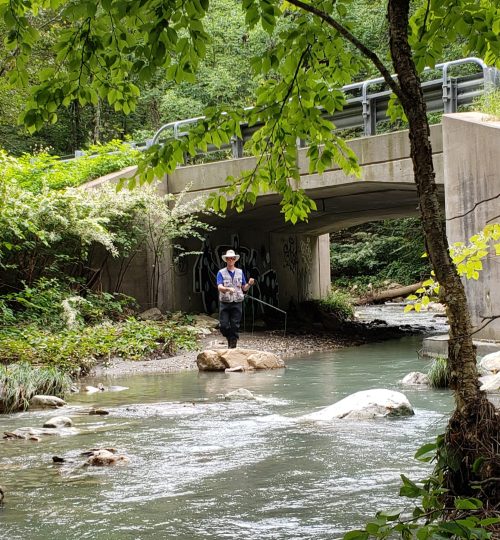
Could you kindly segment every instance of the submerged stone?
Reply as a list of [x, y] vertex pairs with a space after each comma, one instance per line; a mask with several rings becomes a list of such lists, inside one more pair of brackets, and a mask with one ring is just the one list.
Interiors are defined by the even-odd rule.
[[224, 398], [227, 400], [254, 400], [256, 399], [253, 393], [247, 389], [243, 388], [239, 388], [239, 389], [233, 391], [226, 394], [225, 394]]

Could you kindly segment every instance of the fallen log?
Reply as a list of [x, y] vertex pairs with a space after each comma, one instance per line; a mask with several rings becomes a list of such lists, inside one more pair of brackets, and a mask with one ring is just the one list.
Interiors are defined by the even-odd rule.
[[422, 285], [422, 281], [414, 284], [406, 286], [394, 288], [389, 289], [381, 291], [377, 291], [365, 296], [359, 298], [353, 303], [356, 305], [375, 304], [380, 303], [396, 298], [401, 297], [405, 297], [416, 292]]

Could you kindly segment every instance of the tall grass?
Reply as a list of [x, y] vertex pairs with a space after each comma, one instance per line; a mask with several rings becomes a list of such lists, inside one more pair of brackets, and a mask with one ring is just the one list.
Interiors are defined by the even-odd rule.
[[474, 102], [474, 109], [487, 115], [488, 115], [488, 119], [495, 120], [500, 119], [500, 90], [496, 89], [488, 92], [477, 98]]
[[25, 362], [21, 362], [7, 366], [0, 365], [0, 412], [8, 413], [28, 409], [30, 400], [36, 394], [51, 395], [62, 397], [68, 392], [71, 384], [71, 379], [68, 374], [63, 373], [54, 367], [34, 367]]
[[320, 305], [325, 311], [337, 315], [341, 320], [352, 319], [354, 315], [354, 310], [352, 300], [348, 294], [339, 290], [331, 289], [326, 298], [320, 300]]
[[447, 361], [446, 357], [437, 356], [432, 362], [429, 369], [427, 374], [429, 381], [429, 385], [434, 388], [448, 388], [449, 384], [448, 370]]

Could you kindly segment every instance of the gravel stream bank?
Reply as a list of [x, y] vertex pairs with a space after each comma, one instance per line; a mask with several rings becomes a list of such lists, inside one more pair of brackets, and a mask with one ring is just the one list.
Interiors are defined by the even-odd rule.
[[[355, 320], [345, 325], [342, 329], [335, 325], [331, 331], [324, 328], [316, 328], [309, 332], [303, 327], [290, 329], [285, 336], [282, 330], [262, 330], [251, 332], [240, 332], [240, 340], [238, 344], [241, 348], [254, 349], [272, 352], [285, 359], [295, 355], [335, 349], [388, 339], [392, 339], [415, 333], [446, 333], [447, 329], [446, 320], [431, 313], [421, 312], [403, 313], [403, 306], [399, 305], [389, 306], [365, 306], [357, 310]], [[108, 362], [98, 364], [90, 373], [90, 377], [112, 377], [124, 374], [174, 372], [197, 369], [196, 358], [200, 351], [211, 348], [223, 348], [227, 346], [226, 341], [215, 328], [211, 334], [200, 338], [198, 350], [189, 352], [183, 352], [175, 356], [162, 358], [131, 361], [115, 358]]]
[[[146, 360], [131, 361], [118, 358], [113, 358], [109, 361], [98, 364], [90, 373], [90, 377], [96, 377], [105, 376], [110, 377], [136, 373], [145, 373], [176, 372], [197, 369], [196, 358], [201, 350], [212, 348], [223, 348], [227, 346], [227, 342], [215, 330], [211, 335], [203, 337], [200, 341], [198, 350], [182, 353], [176, 356]], [[272, 352], [283, 358], [306, 352], [314, 352], [324, 350], [330, 350], [354, 344], [351, 340], [345, 340], [335, 336], [307, 334], [299, 335], [288, 334], [284, 337], [283, 332], [271, 331], [261, 331], [252, 333], [240, 333], [239, 347], [250, 349], [257, 349]]]

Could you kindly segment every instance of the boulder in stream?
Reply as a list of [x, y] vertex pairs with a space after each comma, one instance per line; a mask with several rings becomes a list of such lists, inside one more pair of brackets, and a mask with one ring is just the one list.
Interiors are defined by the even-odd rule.
[[401, 384], [406, 385], [429, 385], [429, 380], [427, 375], [421, 372], [410, 372], [401, 380]]
[[413, 408], [404, 394], [394, 391], [386, 389], [373, 389], [354, 393], [334, 404], [318, 411], [307, 415], [301, 416], [299, 420], [324, 422], [331, 421], [335, 419], [349, 419], [362, 420], [380, 417], [409, 416], [414, 414]]
[[84, 391], [89, 394], [101, 392], [105, 391], [105, 387], [101, 383], [96, 387], [97, 386], [88, 385], [83, 388]]
[[62, 399], [55, 396], [40, 395], [36, 395], [31, 398], [30, 403], [30, 408], [58, 408], [66, 405], [66, 402]]
[[500, 351], [496, 351], [485, 356], [480, 360], [479, 365], [480, 369], [486, 374], [494, 374], [500, 372]]
[[26, 440], [39, 441], [41, 437], [48, 436], [68, 436], [78, 434], [79, 430], [73, 427], [44, 428], [23, 427], [25, 428], [19, 428], [11, 432], [4, 432], [4, 439], [22, 439]]
[[481, 385], [480, 390], [487, 392], [496, 392], [500, 391], [500, 372], [493, 375], [487, 375], [479, 378]]
[[85, 462], [83, 466], [106, 466], [127, 464], [129, 462], [129, 458], [122, 454], [117, 454], [116, 451], [111, 451], [112, 449], [96, 449], [92, 451], [91, 450], [91, 454]]
[[89, 415], [99, 415], [103, 416], [105, 415], [109, 415], [109, 411], [99, 408], [93, 408], [89, 411]]
[[226, 394], [225, 393], [224, 399], [227, 400], [254, 400], [256, 399], [253, 393], [247, 389], [243, 388], [238, 389], [230, 392]]
[[52, 428], [69, 427], [73, 426], [73, 421], [68, 417], [62, 416], [58, 416], [50, 419], [43, 424], [44, 429], [45, 428]]
[[206, 350], [198, 354], [197, 361], [199, 371], [224, 371], [227, 369], [234, 371], [239, 368], [244, 371], [252, 370], [285, 368], [284, 361], [274, 354], [269, 352], [250, 349], [236, 348], [234, 349], [228, 349]]
[[117, 392], [124, 391], [129, 389], [129, 387], [122, 386], [116, 385], [112, 385], [107, 388], [108, 391], [113, 392]]

